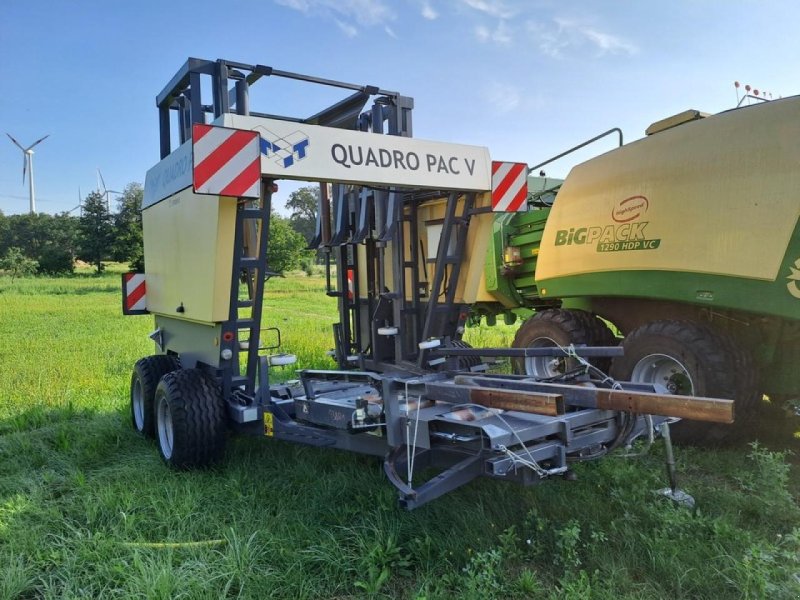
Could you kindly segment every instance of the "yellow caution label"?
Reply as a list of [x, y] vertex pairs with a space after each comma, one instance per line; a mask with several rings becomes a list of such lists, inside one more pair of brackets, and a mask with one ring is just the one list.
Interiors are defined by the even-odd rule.
[[271, 412], [265, 411], [263, 415], [264, 435], [270, 437], [274, 436], [273, 415]]

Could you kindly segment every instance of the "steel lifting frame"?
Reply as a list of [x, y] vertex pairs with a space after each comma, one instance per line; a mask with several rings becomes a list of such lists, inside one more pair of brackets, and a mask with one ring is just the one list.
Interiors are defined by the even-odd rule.
[[[156, 101], [159, 113], [160, 153], [162, 159], [170, 154], [176, 141], [180, 145], [191, 139], [192, 124], [201, 124], [229, 113], [349, 129], [356, 129], [406, 137], [411, 135], [413, 99], [376, 86], [355, 84], [286, 71], [259, 64], [254, 65], [220, 59], [215, 61], [189, 58], [158, 95]], [[266, 250], [269, 233], [272, 181], [262, 180], [261, 199], [256, 203], [238, 203], [229, 317], [222, 325], [223, 348], [231, 349], [234, 355], [221, 371], [225, 398], [230, 399], [235, 392], [241, 398], [252, 398], [256, 394], [259, 376], [266, 378], [267, 369], [259, 369], [260, 329], [265, 275], [269, 276], [266, 263]], [[250, 86], [261, 79], [275, 77], [352, 91], [350, 95], [306, 118], [250, 111]], [[354, 256], [357, 240], [346, 239], [336, 248], [340, 264], [347, 260], [347, 255]], [[367, 237], [369, 203], [365, 199], [362, 203], [361, 240]], [[201, 81], [205, 77], [211, 80], [211, 99], [203, 98]], [[239, 349], [247, 351], [245, 374], [239, 374]], [[248, 299], [239, 299], [239, 281], [241, 277], [248, 285]], [[178, 139], [173, 141], [170, 114], [177, 113]], [[339, 289], [347, 289], [346, 271], [340, 269]], [[359, 313], [357, 304], [341, 310], [342, 314]], [[344, 198], [341, 213], [345, 219], [350, 218]], [[349, 222], [339, 233], [348, 235], [351, 228]], [[243, 309], [250, 309], [250, 315], [242, 318], [239, 313]], [[373, 105], [365, 112], [364, 106], [374, 96]], [[351, 330], [345, 326], [344, 332], [349, 338]]]
[[[190, 57], [158, 95], [156, 101], [159, 113], [160, 153], [162, 159], [169, 155], [173, 148], [171, 136], [170, 111], [178, 111], [178, 145], [191, 139], [191, 125], [205, 122], [207, 114], [215, 119], [226, 113], [231, 113], [340, 128], [368, 130], [382, 132], [383, 123], [387, 122], [388, 134], [410, 136], [413, 99], [370, 85], [360, 85], [275, 69], [269, 66], [222, 60], [212, 61]], [[261, 78], [275, 77], [349, 90], [354, 93], [306, 118], [301, 118], [250, 111], [249, 87]], [[211, 79], [212, 102], [207, 105], [201, 96], [201, 79], [205, 76]], [[361, 111], [371, 96], [377, 96], [370, 113], [366, 115]]]

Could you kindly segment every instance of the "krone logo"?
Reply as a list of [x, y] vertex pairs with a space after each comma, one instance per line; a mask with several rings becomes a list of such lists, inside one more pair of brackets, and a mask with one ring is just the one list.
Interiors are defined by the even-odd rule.
[[800, 257], [794, 262], [794, 267], [790, 267], [790, 275], [786, 278], [790, 281], [787, 284], [787, 288], [790, 294], [794, 297], [800, 299], [800, 286], [797, 284], [800, 280]]
[[649, 200], [644, 196], [640, 195], [636, 195], [620, 201], [612, 208], [611, 215], [613, 220], [618, 223], [627, 223], [636, 220], [645, 214], [649, 207]]

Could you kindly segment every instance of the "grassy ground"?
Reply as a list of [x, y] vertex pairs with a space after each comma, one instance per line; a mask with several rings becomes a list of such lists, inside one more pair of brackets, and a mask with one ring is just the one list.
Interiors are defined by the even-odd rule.
[[[164, 468], [153, 445], [136, 435], [130, 427], [127, 396], [131, 368], [136, 359], [151, 352], [149, 317], [121, 317], [117, 274], [57, 279], [0, 280], [0, 598], [251, 598], [388, 597], [411, 598], [797, 598], [800, 594], [800, 515], [797, 474], [783, 451], [748, 445], [713, 451], [688, 448], [677, 451], [682, 486], [698, 500], [696, 513], [675, 506], [652, 492], [665, 486], [661, 444], [640, 458], [617, 457], [577, 466], [577, 482], [557, 480], [531, 489], [482, 479], [412, 513], [400, 512], [378, 459], [251, 438], [231, 438], [225, 463], [207, 472], [175, 473]], [[267, 302], [268, 323], [282, 328], [284, 345], [304, 365], [330, 366], [326, 357], [335, 303], [323, 295], [321, 279], [297, 278], [270, 281]], [[473, 343], [509, 343], [513, 328], [470, 331]]]

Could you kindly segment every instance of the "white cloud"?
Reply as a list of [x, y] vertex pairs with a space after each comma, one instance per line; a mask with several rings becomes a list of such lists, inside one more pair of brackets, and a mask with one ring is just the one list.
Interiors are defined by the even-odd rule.
[[326, 4], [344, 12], [355, 18], [361, 25], [373, 25], [382, 24], [395, 19], [395, 12], [386, 4], [380, 0], [321, 0]]
[[518, 88], [512, 85], [496, 82], [484, 89], [484, 99], [499, 113], [508, 113], [518, 108], [522, 101], [522, 95]]
[[604, 53], [617, 53], [634, 54], [639, 51], [636, 46], [616, 36], [600, 32], [588, 28], [582, 30], [582, 33]]
[[438, 18], [439, 14], [428, 2], [423, 0], [421, 9], [421, 13], [422, 17], [428, 20], [434, 20]]
[[464, 4], [473, 9], [495, 18], [503, 19], [507, 19], [515, 15], [516, 11], [508, 7], [505, 2], [498, 0], [461, 0]]
[[527, 29], [533, 36], [540, 50], [545, 54], [552, 57], [560, 58], [572, 51], [579, 51], [583, 48], [592, 48], [596, 56], [602, 56], [608, 54], [623, 54], [632, 55], [638, 53], [638, 48], [632, 43], [622, 38], [582, 24], [574, 20], [559, 18], [555, 18], [552, 23], [544, 23], [533, 21], [527, 22]]
[[303, 12], [306, 12], [310, 9], [308, 0], [276, 0], [277, 3], [284, 6]]
[[358, 32], [357, 28], [351, 24], [342, 21], [338, 19], [334, 19], [335, 22], [340, 29], [344, 34], [346, 36], [350, 38], [357, 36]]
[[548, 56], [555, 57], [561, 57], [564, 49], [568, 46], [568, 42], [550, 25], [544, 25], [533, 21], [527, 22], [527, 29], [532, 35], [541, 52]]
[[[523, 14], [533, 15], [533, 7], [527, 0], [454, 0], [450, 5], [439, 5], [449, 9], [454, 28], [459, 26], [457, 21], [467, 18], [472, 21], [475, 38], [480, 42], [508, 46], [521, 41], [521, 31], [526, 30], [529, 38], [528, 43], [534, 43], [543, 54], [551, 57], [562, 58], [571, 54], [589, 53], [599, 57], [606, 55], [632, 55], [638, 52], [637, 46], [628, 40], [576, 19], [556, 17], [542, 20], [530, 20], [523, 24]], [[381, 27], [388, 36], [397, 39], [397, 35], [393, 26], [398, 20], [397, 6], [389, 0], [272, 0], [277, 4], [299, 12], [309, 17], [320, 17], [335, 22], [344, 35], [352, 38], [365, 28]], [[432, 21], [440, 18], [441, 14], [434, 6], [433, 0], [406, 0], [418, 8], [420, 17]]]
[[478, 40], [483, 43], [489, 42], [493, 42], [500, 45], [509, 45], [513, 40], [510, 29], [504, 21], [501, 21], [495, 28], [491, 30], [487, 27], [483, 25], [479, 25], [475, 27], [475, 35]]
[[275, 3], [300, 12], [309, 16], [320, 16], [334, 20], [343, 32], [350, 37], [357, 34], [357, 29], [349, 23], [354, 22], [364, 27], [384, 25], [396, 19], [396, 14], [384, 0], [274, 0]]
[[[508, 23], [509, 19], [515, 15], [518, 11], [512, 8], [503, 0], [460, 0], [463, 5], [480, 14], [471, 16], [482, 20], [474, 28], [475, 37], [482, 43], [490, 42], [501, 45], [510, 45], [513, 40], [512, 30]], [[497, 25], [489, 24], [485, 21], [495, 21]]]

